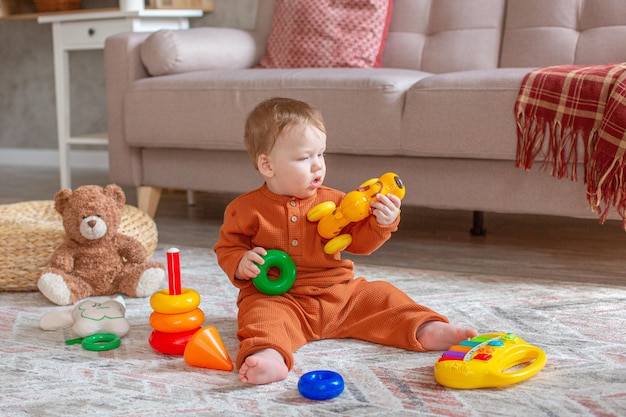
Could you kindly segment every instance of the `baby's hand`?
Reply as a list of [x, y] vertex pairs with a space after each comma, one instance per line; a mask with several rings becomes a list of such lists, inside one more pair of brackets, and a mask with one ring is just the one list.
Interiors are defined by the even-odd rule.
[[374, 201], [371, 206], [373, 210], [372, 214], [376, 217], [377, 222], [381, 225], [391, 225], [396, 219], [400, 213], [401, 201], [398, 197], [392, 194], [383, 195], [378, 193], [376, 196], [377, 201]]
[[265, 262], [262, 256], [265, 256], [267, 253], [265, 249], [261, 247], [256, 247], [251, 250], [246, 252], [240, 261], [237, 269], [235, 273], [235, 278], [242, 280], [249, 280], [258, 276], [260, 270], [257, 265], [257, 264], [261, 265]]

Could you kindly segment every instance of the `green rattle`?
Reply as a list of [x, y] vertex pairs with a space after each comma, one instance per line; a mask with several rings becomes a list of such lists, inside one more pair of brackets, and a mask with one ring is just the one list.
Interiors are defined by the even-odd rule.
[[[256, 288], [261, 292], [268, 295], [280, 295], [288, 291], [294, 284], [296, 277], [296, 268], [295, 264], [289, 255], [283, 251], [275, 249], [270, 249], [264, 257], [264, 265], [257, 264], [261, 272], [252, 281]], [[268, 277], [267, 272], [274, 267], [279, 269], [280, 273], [278, 277], [274, 279]]]

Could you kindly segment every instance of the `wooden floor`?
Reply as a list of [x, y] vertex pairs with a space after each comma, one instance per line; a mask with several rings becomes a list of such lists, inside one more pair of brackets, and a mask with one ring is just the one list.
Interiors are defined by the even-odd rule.
[[[510, 215], [485, 213], [486, 236], [478, 237], [469, 235], [473, 213], [464, 211], [447, 211], [403, 206], [403, 216], [399, 231], [377, 252], [367, 257], [350, 257], [359, 263], [391, 265], [423, 269], [512, 276], [522, 279], [527, 277], [590, 282], [626, 286], [626, 235], [619, 222], [611, 221], [599, 226], [598, 221], [546, 216]], [[187, 206], [185, 192], [172, 191], [164, 193], [155, 218], [159, 232], [159, 242], [174, 246], [190, 246], [212, 248], [217, 238], [223, 210], [232, 196], [197, 193], [195, 206]], [[58, 173], [55, 169], [0, 167], [0, 204], [23, 201], [52, 199], [59, 188]], [[108, 184], [106, 172], [73, 170], [73, 184]], [[128, 204], [136, 204], [135, 189], [125, 188]]]

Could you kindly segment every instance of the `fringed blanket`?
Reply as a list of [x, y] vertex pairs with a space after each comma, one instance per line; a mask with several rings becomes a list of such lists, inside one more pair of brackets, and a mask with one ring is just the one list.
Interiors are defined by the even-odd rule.
[[600, 222], [604, 222], [611, 206], [621, 215], [626, 228], [626, 108], [626, 63], [619, 64], [592, 66], [557, 66], [540, 69], [527, 74], [521, 86], [515, 108], [518, 135], [517, 166], [529, 169], [537, 158], [544, 164], [551, 164], [552, 176], [577, 180], [576, 164], [582, 151], [584, 167], [584, 176], [590, 208], [600, 214]]

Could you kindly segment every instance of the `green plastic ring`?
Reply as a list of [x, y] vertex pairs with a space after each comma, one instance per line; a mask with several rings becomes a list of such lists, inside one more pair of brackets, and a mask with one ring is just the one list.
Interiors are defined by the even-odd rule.
[[[264, 257], [264, 265], [257, 265], [261, 271], [257, 277], [253, 278], [252, 282], [259, 291], [268, 295], [280, 295], [288, 291], [293, 285], [296, 279], [296, 268], [295, 264], [289, 255], [283, 251], [275, 249], [269, 249]], [[275, 279], [271, 279], [266, 275], [271, 267], [277, 267], [280, 271], [279, 276]]]
[[91, 351], [105, 351], [114, 349], [118, 348], [121, 344], [121, 340], [119, 336], [112, 334], [107, 333], [105, 334], [96, 334], [85, 337], [82, 341], [81, 344], [84, 349]]

